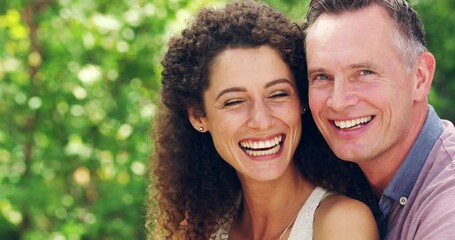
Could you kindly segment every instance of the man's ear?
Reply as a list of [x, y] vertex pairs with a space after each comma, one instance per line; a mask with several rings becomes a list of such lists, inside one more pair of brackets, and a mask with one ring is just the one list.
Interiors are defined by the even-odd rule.
[[200, 110], [194, 108], [190, 108], [189, 107], [188, 112], [189, 119], [192, 125], [196, 130], [200, 132], [204, 132], [208, 131], [206, 118], [204, 117]]
[[414, 97], [416, 101], [422, 101], [426, 100], [430, 90], [433, 79], [436, 66], [436, 61], [433, 55], [429, 52], [424, 52], [416, 59], [416, 70], [415, 75], [416, 79], [416, 83], [414, 86], [414, 90], [415, 94]]

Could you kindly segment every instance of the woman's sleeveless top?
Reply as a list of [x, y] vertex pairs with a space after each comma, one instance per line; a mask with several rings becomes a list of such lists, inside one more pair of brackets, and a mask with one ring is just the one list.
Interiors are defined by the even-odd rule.
[[[316, 187], [300, 210], [291, 230], [288, 240], [309, 240], [313, 239], [313, 226], [315, 210], [316, 210], [322, 200], [333, 193], [326, 190], [320, 187]], [[233, 218], [226, 224], [218, 229], [218, 231], [211, 235], [211, 239], [216, 240], [229, 240], [229, 232], [232, 224]]]

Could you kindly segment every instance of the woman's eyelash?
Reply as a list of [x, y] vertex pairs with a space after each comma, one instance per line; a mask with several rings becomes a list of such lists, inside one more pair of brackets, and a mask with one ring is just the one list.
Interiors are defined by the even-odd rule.
[[274, 93], [269, 97], [274, 98], [285, 97], [289, 96], [289, 93], [285, 92], [276, 92], [278, 93]]
[[240, 100], [229, 100], [231, 101], [226, 101], [223, 105], [226, 107], [232, 106], [238, 104], [242, 103], [244, 101]]
[[[278, 91], [271, 94], [270, 94], [268, 98], [275, 99], [273, 98], [278, 98], [287, 97], [291, 94], [290, 93], [286, 91]], [[228, 100], [223, 103], [223, 106], [226, 107], [234, 106], [242, 103], [246, 101], [245, 100], [239, 99], [230, 99], [232, 100]]]

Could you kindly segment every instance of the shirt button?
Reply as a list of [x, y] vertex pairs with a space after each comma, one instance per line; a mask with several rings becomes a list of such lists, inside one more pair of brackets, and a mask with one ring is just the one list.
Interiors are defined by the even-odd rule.
[[402, 206], [406, 205], [407, 201], [407, 198], [405, 197], [401, 197], [399, 201]]

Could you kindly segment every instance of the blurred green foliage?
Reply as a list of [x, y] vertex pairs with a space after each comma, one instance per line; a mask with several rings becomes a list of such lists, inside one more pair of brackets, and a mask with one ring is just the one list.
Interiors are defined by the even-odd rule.
[[455, 1], [451, 0], [440, 0], [436, 1], [430, 0], [415, 0], [414, 3], [424, 23], [427, 34], [428, 46], [429, 50], [435, 55], [437, 63], [435, 76], [433, 83], [432, 91], [429, 98], [430, 102], [436, 109], [440, 117], [455, 121], [455, 108], [453, 107], [455, 103], [455, 80], [452, 80], [452, 76], [455, 76]]
[[[148, 157], [153, 148], [148, 134], [160, 84], [160, 63], [167, 39], [181, 30], [192, 14], [204, 6], [223, 4], [223, 0], [122, 0], [113, 1], [103, 0], [1, 0], [0, 9], [0, 239], [144, 239], [145, 205]], [[442, 117], [455, 120], [454, 98], [455, 84], [450, 78], [455, 72], [455, 40], [452, 36], [455, 31], [455, 2], [448, 0], [416, 0], [415, 3], [426, 25], [430, 49], [437, 56], [438, 68], [430, 100]], [[294, 0], [268, 0], [271, 5], [288, 14], [293, 20], [301, 22], [308, 1]]]

